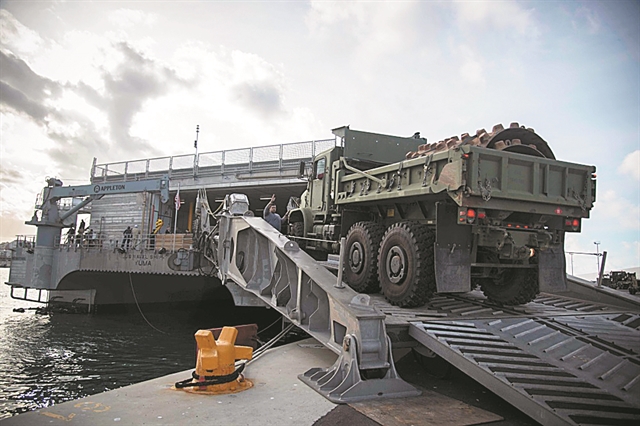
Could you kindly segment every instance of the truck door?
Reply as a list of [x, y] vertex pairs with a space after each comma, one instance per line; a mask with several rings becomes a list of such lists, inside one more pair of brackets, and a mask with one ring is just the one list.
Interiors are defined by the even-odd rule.
[[326, 157], [322, 157], [317, 160], [314, 164], [314, 170], [312, 183], [311, 200], [311, 206], [312, 210], [317, 211], [322, 211], [324, 203], [324, 193], [325, 189], [324, 181], [327, 177], [326, 176], [326, 165], [327, 161]]

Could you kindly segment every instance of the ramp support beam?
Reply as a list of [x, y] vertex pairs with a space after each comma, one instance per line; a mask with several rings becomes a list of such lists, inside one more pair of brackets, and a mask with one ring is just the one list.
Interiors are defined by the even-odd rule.
[[[399, 396], [416, 396], [421, 393], [396, 375], [391, 354], [391, 344], [386, 334], [384, 319], [385, 315], [371, 305], [369, 296], [357, 293], [347, 286], [336, 286], [335, 276], [261, 218], [225, 215], [220, 217], [217, 256], [219, 263], [219, 276], [224, 284], [236, 285], [258, 297], [334, 352], [339, 355], [338, 362], [330, 369], [323, 373], [318, 368], [306, 373], [301, 379], [333, 402], [345, 402], [375, 398]], [[336, 386], [337, 377], [342, 378]]]

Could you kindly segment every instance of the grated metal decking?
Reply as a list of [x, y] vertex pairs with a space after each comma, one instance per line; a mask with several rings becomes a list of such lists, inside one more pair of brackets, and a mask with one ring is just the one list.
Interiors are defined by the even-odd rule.
[[387, 324], [394, 325], [408, 324], [410, 336], [540, 423], [549, 424], [640, 425], [640, 315], [616, 307], [550, 294], [542, 294], [535, 301], [523, 306], [506, 308], [488, 304], [479, 293], [473, 292], [465, 295], [448, 295], [435, 297], [426, 308], [411, 310], [397, 310], [376, 298], [376, 305], [387, 315]]

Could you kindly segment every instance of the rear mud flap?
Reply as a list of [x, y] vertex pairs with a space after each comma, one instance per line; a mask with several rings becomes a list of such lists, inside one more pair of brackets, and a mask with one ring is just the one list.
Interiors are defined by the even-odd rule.
[[456, 205], [438, 202], [436, 213], [437, 220], [436, 231], [436, 240], [434, 253], [436, 285], [438, 293], [455, 292], [466, 292], [471, 290], [471, 254], [472, 242], [471, 227], [457, 224], [458, 210]]
[[438, 247], [436, 244], [435, 253], [435, 270], [437, 293], [450, 292], [466, 292], [471, 290], [471, 281], [470, 254], [466, 247], [463, 249], [452, 249], [448, 247]]
[[568, 291], [566, 277], [566, 262], [564, 250], [562, 246], [557, 246], [544, 250], [539, 250], [538, 253], [539, 288], [541, 292], [546, 292], [555, 293]]

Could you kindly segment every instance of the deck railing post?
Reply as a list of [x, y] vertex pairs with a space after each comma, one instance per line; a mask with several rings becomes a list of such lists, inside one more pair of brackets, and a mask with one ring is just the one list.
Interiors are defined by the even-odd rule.
[[249, 172], [253, 171], [252, 170], [253, 160], [253, 147], [251, 147], [249, 153]]
[[193, 174], [194, 178], [198, 176], [199, 160], [199, 154], [197, 153], [195, 154], [194, 155], [194, 163]]

